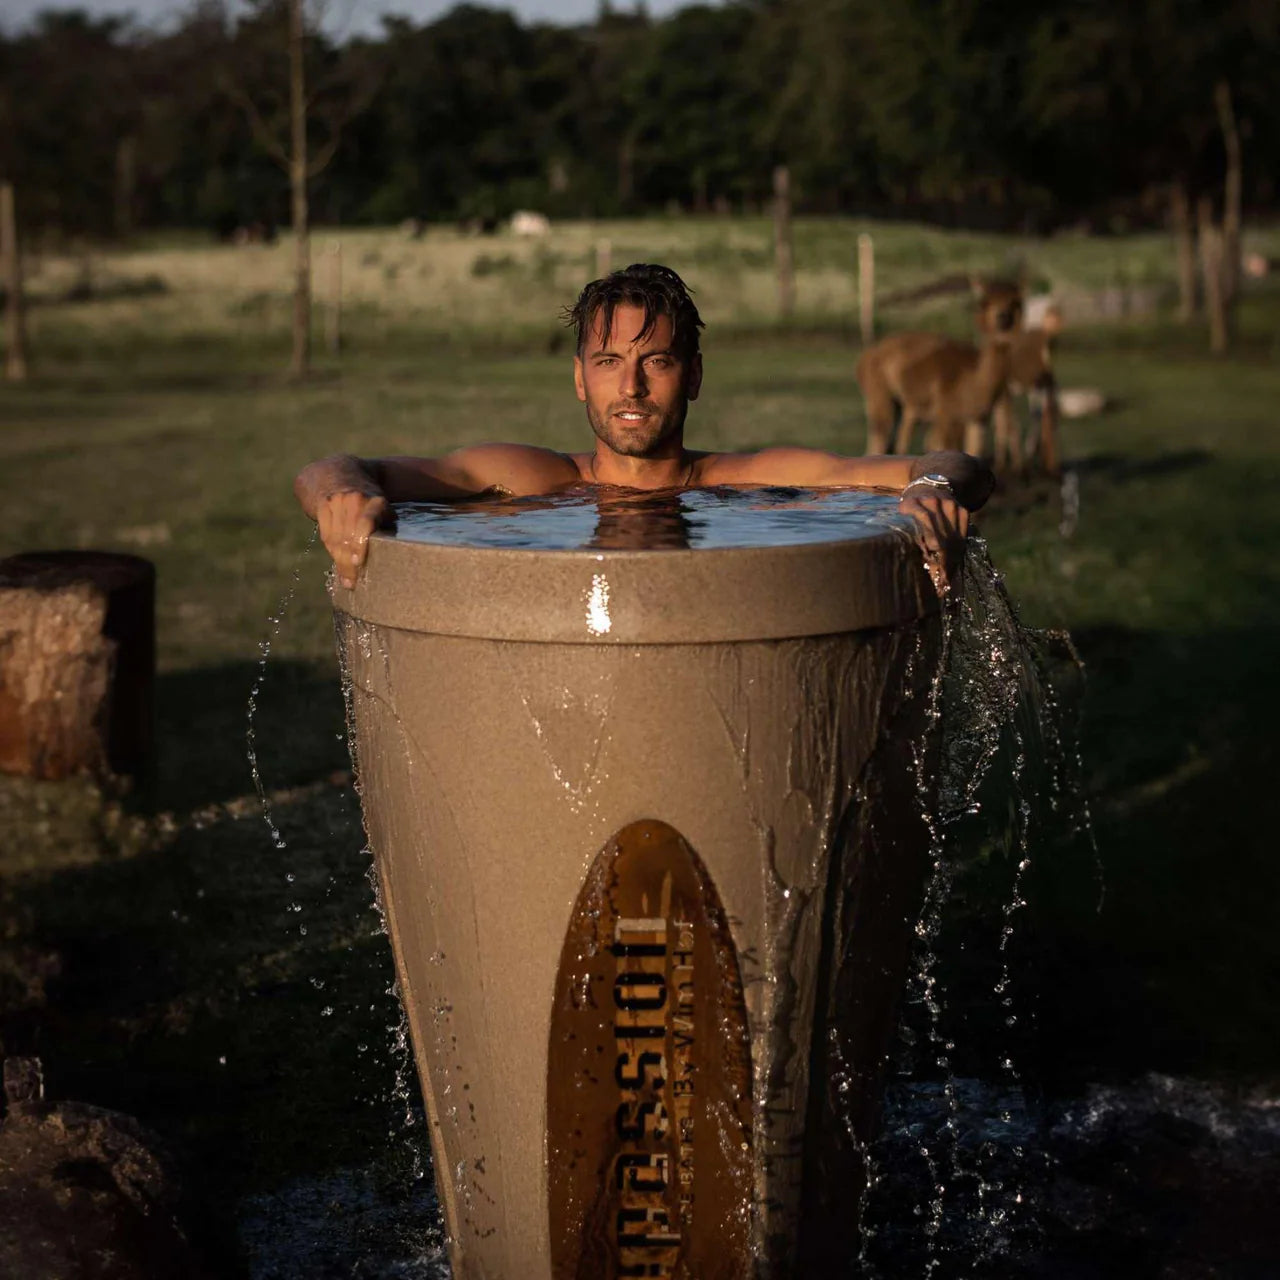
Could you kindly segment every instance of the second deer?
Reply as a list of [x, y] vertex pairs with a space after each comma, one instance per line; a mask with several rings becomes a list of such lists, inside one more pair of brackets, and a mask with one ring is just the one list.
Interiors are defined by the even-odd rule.
[[[1059, 471], [1058, 444], [1059, 411], [1056, 382], [1053, 370], [1053, 346], [1062, 326], [1061, 311], [1051, 306], [1044, 313], [1040, 325], [1017, 333], [1012, 338], [1009, 351], [1009, 370], [1006, 388], [997, 401], [992, 415], [993, 431], [993, 463], [998, 473], [1010, 469], [1025, 470], [1030, 459], [1024, 447], [1023, 435], [1015, 414], [1013, 397], [1024, 394], [1038, 418], [1038, 431], [1030, 441], [1030, 456], [1038, 459], [1040, 469], [1051, 476]], [[985, 437], [971, 433], [966, 442], [966, 452], [984, 452]]]

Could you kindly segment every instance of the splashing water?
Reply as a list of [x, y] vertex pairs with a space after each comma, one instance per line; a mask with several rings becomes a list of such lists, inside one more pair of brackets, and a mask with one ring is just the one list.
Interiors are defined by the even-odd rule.
[[[1079, 660], [1065, 635], [1032, 631], [1022, 624], [981, 539], [972, 538], [967, 549], [961, 586], [944, 611], [939, 661], [925, 695], [936, 744], [921, 743], [914, 752], [918, 802], [928, 834], [931, 869], [916, 930], [917, 955], [902, 1032], [901, 1069], [909, 1079], [924, 1077], [936, 1112], [923, 1124], [917, 1109], [907, 1125], [891, 1123], [864, 1156], [870, 1173], [862, 1197], [865, 1214], [858, 1263], [862, 1275], [902, 1274], [888, 1265], [876, 1237], [900, 1242], [902, 1226], [880, 1201], [880, 1189], [897, 1181], [885, 1161], [900, 1160], [903, 1138], [910, 1136], [920, 1173], [914, 1180], [912, 1219], [921, 1249], [920, 1274], [978, 1274], [1008, 1252], [1016, 1232], [1027, 1228], [1029, 1170], [1023, 1081], [1015, 1046], [1020, 1030], [1011, 945], [1025, 896], [1037, 836], [1092, 836], [1088, 810], [1079, 788], [1080, 764], [1049, 671], [1055, 647], [1079, 671]], [[987, 998], [998, 1012], [996, 1114], [982, 1116], [979, 1127], [952, 1067], [957, 1042], [940, 973], [940, 948], [961, 879], [972, 865], [1002, 861], [1012, 871], [992, 948], [997, 976]], [[965, 1258], [957, 1257], [955, 1218], [965, 1220]]]
[[267, 666], [273, 645], [279, 636], [281, 625], [294, 599], [300, 582], [303, 565], [318, 541], [318, 526], [312, 533], [304, 549], [296, 559], [288, 586], [274, 615], [268, 618], [269, 631], [259, 644], [259, 661], [256, 675], [248, 696], [246, 720], [246, 749], [255, 791], [259, 800], [263, 819], [268, 829], [274, 848], [284, 850], [287, 845], [276, 822], [260, 771], [257, 747], [257, 730], [256, 721], [259, 697], [266, 678]]

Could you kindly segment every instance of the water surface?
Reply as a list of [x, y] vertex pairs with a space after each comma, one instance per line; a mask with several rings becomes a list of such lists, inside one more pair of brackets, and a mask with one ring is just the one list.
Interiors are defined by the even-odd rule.
[[397, 536], [403, 540], [474, 547], [541, 550], [677, 550], [775, 546], [834, 542], [882, 535], [886, 529], [912, 530], [911, 520], [899, 512], [897, 495], [863, 489], [822, 489], [725, 486], [652, 492], [582, 485], [553, 494], [522, 497], [484, 497], [456, 503], [430, 502], [397, 505]]

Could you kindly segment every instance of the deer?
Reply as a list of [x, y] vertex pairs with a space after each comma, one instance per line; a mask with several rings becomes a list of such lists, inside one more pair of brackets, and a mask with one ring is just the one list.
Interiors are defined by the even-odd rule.
[[[868, 348], [857, 362], [856, 375], [866, 401], [868, 421], [868, 453], [888, 453], [891, 434], [894, 453], [908, 453], [915, 424], [924, 419], [933, 424], [928, 439], [928, 448], [960, 449], [973, 438], [966, 439], [966, 428], [989, 420], [1010, 379], [1012, 351], [1022, 314], [1022, 288], [1007, 282], [973, 283], [977, 296], [978, 326], [985, 336], [981, 347], [933, 333], [907, 332], [892, 335]], [[901, 409], [894, 431], [895, 408]]]
[[[992, 414], [993, 434], [993, 464], [999, 473], [1010, 467], [1023, 472], [1029, 460], [1025, 455], [1023, 437], [1014, 413], [1013, 396], [1025, 395], [1034, 409], [1039, 409], [1039, 431], [1030, 451], [1046, 474], [1055, 475], [1059, 471], [1058, 442], [1059, 413], [1056, 382], [1053, 371], [1053, 345], [1063, 326], [1062, 314], [1055, 305], [1045, 309], [1040, 325], [1015, 333], [1010, 344], [1007, 386], [997, 401]], [[972, 430], [966, 438], [966, 452], [983, 453], [984, 437], [979, 427], [976, 437]]]

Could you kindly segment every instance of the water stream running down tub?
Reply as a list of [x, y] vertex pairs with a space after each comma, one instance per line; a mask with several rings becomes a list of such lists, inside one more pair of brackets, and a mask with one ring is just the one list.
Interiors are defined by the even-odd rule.
[[[973, 539], [959, 589], [945, 608], [940, 655], [922, 647], [911, 661], [934, 664], [928, 682], [929, 716], [942, 727], [934, 779], [919, 778], [919, 798], [930, 832], [930, 873], [879, 1136], [862, 1150], [870, 1177], [849, 1208], [865, 1227], [851, 1236], [842, 1275], [888, 1280], [969, 1276], [1077, 1280], [1098, 1276], [1264, 1276], [1266, 1256], [1280, 1257], [1280, 1242], [1265, 1239], [1264, 1215], [1226, 1212], [1219, 1199], [1245, 1200], [1280, 1169], [1280, 1100], [1263, 1092], [1236, 1095], [1196, 1080], [1155, 1077], [1044, 1101], [1026, 1059], [1034, 1028], [1036, 993], [1019, 957], [1028, 897], [1038, 861], [1073, 845], [1093, 867], [1099, 899], [1104, 889], [1063, 692], [1078, 675], [1068, 641], [1023, 627], [980, 540]], [[909, 531], [892, 496], [844, 491], [719, 489], [646, 497], [582, 489], [550, 498], [407, 505], [398, 510], [398, 539], [510, 549], [679, 550], [791, 545]], [[254, 1280], [339, 1276], [431, 1278], [449, 1276], [446, 1246], [402, 1020], [383, 1048], [396, 1116], [388, 1137], [411, 1144], [429, 1176], [396, 1180], [388, 1171], [404, 1163], [370, 1152], [370, 1164], [297, 1180], [244, 1203], [240, 1233]], [[609, 621], [608, 591], [588, 603], [601, 619]], [[840, 1045], [830, 1058], [839, 1089]], [[1169, 1230], [1171, 1217], [1194, 1229]], [[961, 978], [947, 967], [960, 956]]]

